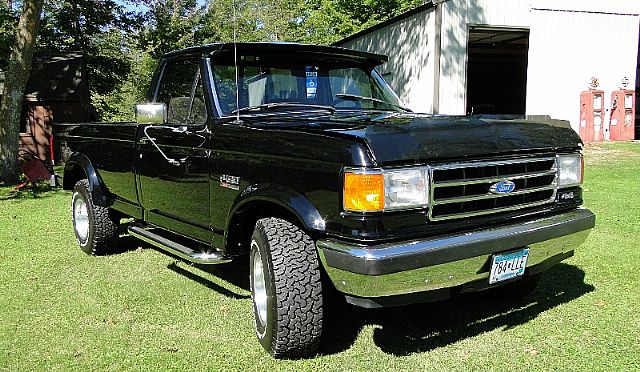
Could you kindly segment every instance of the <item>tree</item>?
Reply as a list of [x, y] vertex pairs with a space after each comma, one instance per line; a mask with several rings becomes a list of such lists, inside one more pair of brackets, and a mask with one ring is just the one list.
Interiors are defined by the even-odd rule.
[[310, 0], [305, 14], [301, 26], [304, 30], [300, 41], [313, 44], [330, 44], [362, 29], [357, 20], [342, 7], [338, 1], [332, 0]]
[[405, 11], [423, 4], [425, 0], [306, 0], [304, 10], [300, 15], [300, 26], [303, 30], [302, 35], [298, 40], [309, 43], [320, 44], [330, 44], [348, 36], [398, 15]]
[[200, 30], [205, 11], [205, 7], [198, 4], [196, 0], [155, 0], [149, 4], [149, 11], [147, 14], [147, 24], [144, 30], [141, 34], [140, 43], [145, 50], [150, 53], [153, 58], [157, 59], [164, 54], [174, 50], [202, 43]]
[[347, 14], [363, 29], [384, 21], [397, 15], [409, 9], [423, 4], [426, 1], [420, 0], [334, 0], [334, 2], [341, 11]]
[[106, 32], [118, 30], [125, 33], [130, 31], [143, 21], [137, 13], [128, 11], [121, 5], [123, 1], [109, 0], [48, 0], [44, 7], [42, 23], [38, 42], [38, 46], [43, 49], [69, 50], [78, 51], [88, 54], [97, 52], [96, 39]]
[[24, 90], [30, 73], [35, 43], [38, 32], [41, 12], [44, 0], [25, 0], [18, 24], [15, 40], [11, 53], [2, 96], [0, 111], [0, 178], [8, 185], [17, 184], [19, 177], [17, 162], [18, 157], [19, 123], [23, 99]]
[[219, 0], [209, 2], [203, 21], [203, 25], [199, 32], [200, 38], [204, 43], [217, 42], [233, 42], [235, 29], [235, 40], [239, 42], [262, 41], [290, 41], [297, 40], [298, 25], [296, 22], [302, 6], [302, 0]]
[[122, 120], [132, 116], [132, 109], [128, 109], [128, 116], [115, 106], [121, 103], [123, 84], [132, 71], [132, 60], [127, 56], [135, 42], [134, 36], [137, 30], [142, 27], [143, 19], [139, 12], [128, 11], [122, 4], [135, 0], [48, 0], [44, 7], [42, 25], [38, 41], [38, 48], [47, 51], [79, 51], [83, 53], [92, 102], [96, 107], [99, 117], [104, 120]]
[[[425, 0], [48, 0], [44, 5], [38, 48], [47, 51], [80, 51], [84, 54], [92, 103], [103, 121], [132, 120], [134, 104], [142, 100], [157, 60], [164, 54], [173, 50], [211, 42], [252, 41], [289, 41], [319, 44], [330, 44], [342, 38], [394, 16], [407, 9], [422, 4]], [[15, 16], [5, 0], [0, 2], [0, 68], [2, 57], [2, 44], [10, 43], [13, 37], [11, 31], [15, 26]]]

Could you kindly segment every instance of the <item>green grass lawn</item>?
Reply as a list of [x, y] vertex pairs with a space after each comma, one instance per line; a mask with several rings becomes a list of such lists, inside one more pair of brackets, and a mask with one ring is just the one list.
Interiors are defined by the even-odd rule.
[[391, 309], [367, 310], [343, 305], [330, 310], [335, 316], [327, 326], [319, 355], [312, 359], [276, 361], [265, 354], [254, 336], [247, 276], [241, 263], [204, 272], [174, 260], [132, 239], [125, 239], [126, 252], [105, 257], [88, 257], [76, 246], [70, 221], [70, 193], [45, 187], [15, 195], [7, 188], [0, 188], [0, 370], [16, 371], [37, 370], [348, 370], [367, 371], [390, 370], [515, 370], [623, 371], [640, 370], [640, 142], [586, 147], [585, 204], [597, 214], [597, 225], [586, 244], [576, 251], [575, 256], [547, 272], [535, 292], [521, 300], [491, 299], [481, 294], [469, 295], [449, 301]]

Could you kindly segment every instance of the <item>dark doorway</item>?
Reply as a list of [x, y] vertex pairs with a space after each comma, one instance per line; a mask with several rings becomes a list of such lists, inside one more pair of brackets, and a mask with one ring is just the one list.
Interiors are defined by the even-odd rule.
[[524, 115], [526, 108], [526, 93], [529, 35], [529, 29], [520, 29], [493, 27], [484, 27], [470, 26], [469, 30], [467, 74], [467, 105], [466, 110], [468, 114], [493, 114]]

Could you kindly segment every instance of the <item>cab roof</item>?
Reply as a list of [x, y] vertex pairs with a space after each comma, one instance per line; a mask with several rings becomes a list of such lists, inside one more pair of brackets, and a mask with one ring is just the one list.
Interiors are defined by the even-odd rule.
[[328, 46], [281, 42], [253, 42], [249, 43], [215, 43], [199, 46], [195, 46], [179, 50], [173, 51], [164, 55], [161, 59], [170, 59], [182, 56], [193, 55], [209, 55], [224, 54], [233, 52], [236, 47], [239, 54], [248, 53], [246, 52], [261, 53], [267, 53], [271, 52], [282, 53], [304, 53], [356, 59], [366, 61], [375, 65], [379, 65], [388, 61], [388, 57], [383, 55], [354, 50], [335, 46]]

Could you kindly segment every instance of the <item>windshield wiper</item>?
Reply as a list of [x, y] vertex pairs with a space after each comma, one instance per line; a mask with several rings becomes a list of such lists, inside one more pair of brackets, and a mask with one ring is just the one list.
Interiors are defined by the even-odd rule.
[[330, 112], [331, 115], [337, 110], [331, 106], [318, 105], [301, 103], [291, 102], [280, 102], [278, 103], [266, 103], [254, 106], [247, 107], [243, 107], [232, 111], [232, 114], [248, 112], [261, 111], [267, 111], [272, 109], [281, 108], [293, 108], [297, 107], [304, 108], [308, 108], [316, 110], [322, 110]]
[[404, 110], [406, 112], [411, 112], [411, 110], [403, 106], [388, 102], [377, 98], [351, 94], [338, 93], [335, 96], [340, 99], [356, 101], [369, 101], [379, 103]]

